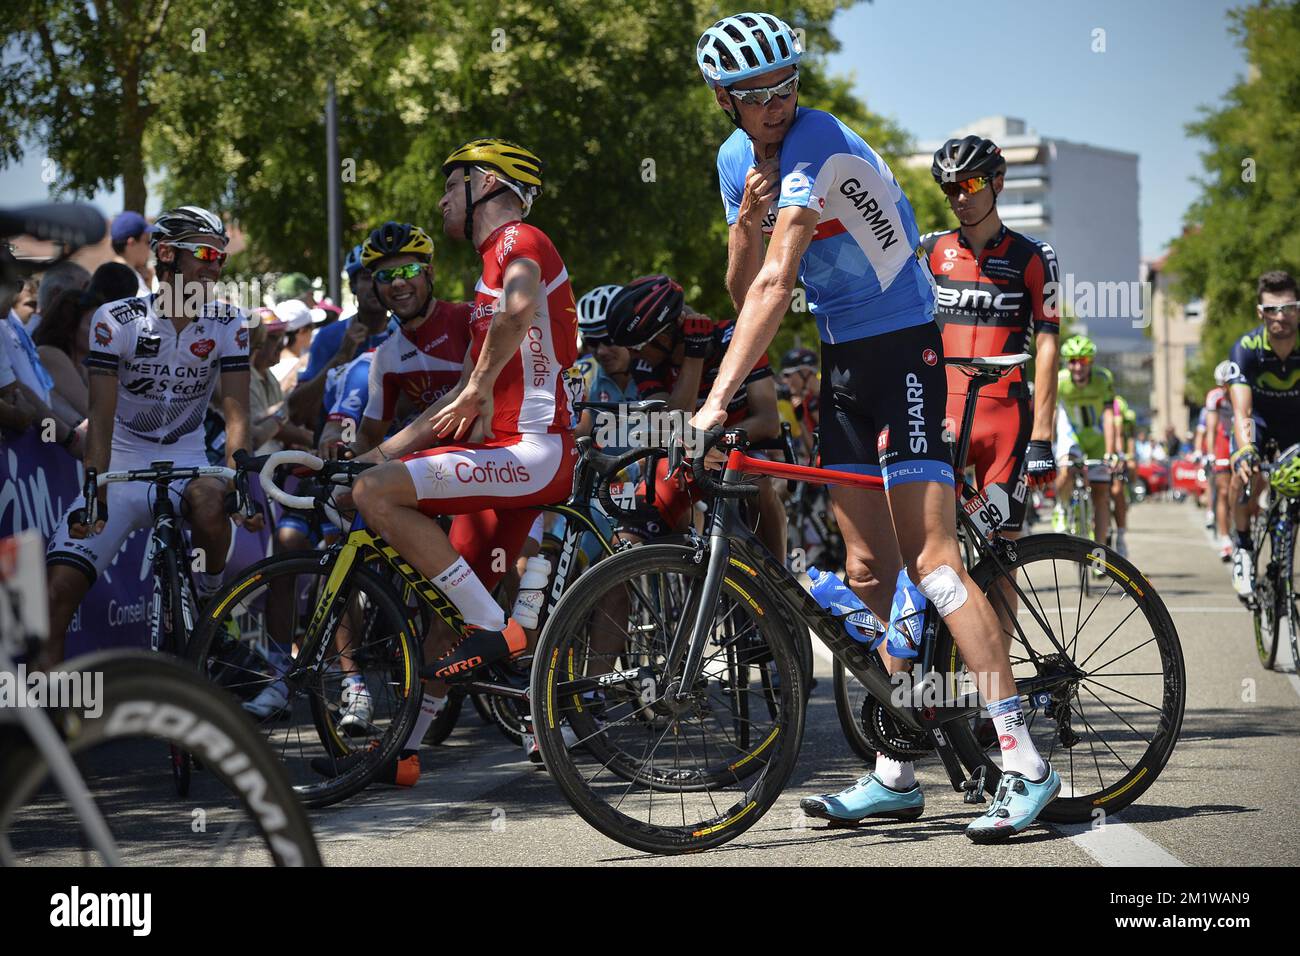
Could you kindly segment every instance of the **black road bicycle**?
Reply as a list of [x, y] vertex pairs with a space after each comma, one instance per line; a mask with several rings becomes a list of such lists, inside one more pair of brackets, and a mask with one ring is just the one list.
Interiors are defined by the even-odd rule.
[[[1255, 516], [1251, 527], [1254, 585], [1254, 594], [1246, 601], [1253, 618], [1257, 650], [1262, 665], [1271, 671], [1275, 666], [1282, 622], [1287, 622], [1293, 662], [1300, 668], [1300, 614], [1294, 582], [1294, 563], [1297, 525], [1300, 521], [1300, 499], [1282, 494], [1270, 481], [1268, 505]], [[1261, 473], [1268, 479], [1284, 464], [1300, 456], [1300, 444], [1284, 451], [1275, 461], [1261, 464]]]
[[[720, 846], [754, 825], [782, 794], [797, 759], [804, 719], [802, 678], [794, 652], [795, 636], [810, 628], [869, 693], [863, 724], [875, 750], [904, 761], [937, 752], [955, 790], [976, 804], [996, 789], [1001, 770], [998, 743], [980, 743], [975, 725], [984, 712], [952, 636], [931, 606], [923, 622], [924, 648], [908, 679], [890, 680], [879, 655], [848, 635], [841, 620], [825, 611], [739, 520], [738, 498], [756, 492], [746, 476], [762, 475], [880, 489], [879, 478], [758, 460], [743, 454], [744, 434], [735, 431], [712, 437], [692, 462], [695, 480], [716, 496], [706, 535], [682, 544], [652, 544], [615, 554], [594, 567], [561, 600], [539, 638], [531, 680], [535, 723], [545, 763], [575, 811], [601, 832], [626, 846], [653, 853], [682, 853]], [[1046, 821], [1077, 822], [1122, 809], [1151, 787], [1176, 745], [1186, 698], [1182, 655], [1173, 621], [1149, 582], [1132, 564], [1095, 544], [1064, 535], [1040, 535], [1014, 542], [984, 533], [988, 505], [977, 500], [957, 514], [982, 556], [970, 575], [1006, 619], [1004, 635], [1034, 742], [1063, 777], [1062, 793], [1042, 814]], [[1027, 356], [954, 360], [972, 371], [978, 389]], [[704, 450], [720, 441], [729, 458], [719, 481], [702, 467]], [[1078, 570], [1097, 563], [1106, 584], [1084, 600]], [[561, 730], [567, 721], [579, 744], [567, 747]]]

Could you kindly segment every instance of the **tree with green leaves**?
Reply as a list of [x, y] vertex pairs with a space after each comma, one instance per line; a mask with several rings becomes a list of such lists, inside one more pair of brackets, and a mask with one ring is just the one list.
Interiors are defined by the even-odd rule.
[[1187, 395], [1194, 402], [1213, 385], [1212, 370], [1228, 353], [1234, 340], [1257, 323], [1255, 281], [1262, 272], [1282, 268], [1296, 274], [1300, 263], [1300, 234], [1294, 215], [1300, 204], [1300, 181], [1294, 172], [1300, 151], [1300, 62], [1295, 54], [1300, 45], [1300, 3], [1260, 2], [1251, 7], [1230, 12], [1231, 27], [1246, 51], [1250, 72], [1226, 94], [1224, 103], [1188, 126], [1188, 134], [1205, 139], [1209, 146], [1202, 158], [1205, 174], [1200, 181], [1201, 194], [1185, 216], [1186, 231], [1174, 243], [1166, 268], [1179, 278], [1174, 292], [1182, 299], [1203, 298], [1206, 318], [1201, 337], [1201, 353], [1188, 378]]

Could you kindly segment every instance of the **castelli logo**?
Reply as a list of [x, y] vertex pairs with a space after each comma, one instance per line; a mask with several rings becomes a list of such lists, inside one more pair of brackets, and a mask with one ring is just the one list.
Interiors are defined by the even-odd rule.
[[202, 339], [191, 344], [190, 349], [193, 354], [200, 358], [206, 358], [216, 345], [215, 341], [211, 339]]
[[883, 455], [887, 450], [889, 446], [889, 427], [887, 426], [879, 432], [877, 439], [877, 449], [878, 455]]
[[1004, 734], [999, 736], [999, 745], [1003, 751], [1016, 749], [1016, 741], [1014, 737], [1010, 735]]
[[101, 346], [110, 344], [112, 340], [112, 332], [110, 327], [104, 322], [97, 322], [94, 330], [96, 343]]
[[937, 354], [933, 349], [927, 348], [922, 352], [922, 358], [925, 363], [930, 366], [934, 366], [937, 362], [938, 359]]

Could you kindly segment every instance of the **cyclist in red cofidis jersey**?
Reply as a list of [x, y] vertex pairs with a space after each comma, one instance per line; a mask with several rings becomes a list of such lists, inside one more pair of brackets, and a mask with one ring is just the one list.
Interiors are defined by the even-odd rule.
[[540, 160], [529, 150], [502, 139], [480, 139], [456, 148], [441, 166], [448, 182], [439, 204], [447, 236], [473, 242], [483, 261], [470, 314], [470, 343], [459, 382], [412, 423], [362, 457], [382, 464], [359, 477], [352, 494], [363, 519], [456, 605], [466, 623], [466, 636], [446, 655], [424, 666], [423, 677], [452, 681], [481, 666], [523, 652], [529, 641], [522, 627], [503, 613], [483, 580], [434, 520], [440, 515], [455, 515], [455, 522], [478, 521], [477, 536], [504, 555], [503, 567], [519, 554], [540, 506], [561, 501], [567, 495], [576, 458], [564, 371], [576, 362], [577, 323], [575, 302], [564, 263], [544, 232], [523, 222], [542, 187]]

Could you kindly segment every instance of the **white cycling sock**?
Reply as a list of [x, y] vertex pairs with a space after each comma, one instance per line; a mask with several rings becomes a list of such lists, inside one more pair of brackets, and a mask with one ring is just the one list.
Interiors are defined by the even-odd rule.
[[219, 591], [222, 585], [222, 574], [203, 571], [195, 571], [194, 576], [194, 582], [198, 597], [207, 598]]
[[998, 736], [1004, 771], [1018, 772], [1034, 782], [1042, 779], [1048, 767], [1035, 747], [1024, 718], [1019, 696], [1015, 695], [989, 704], [988, 711]]
[[422, 698], [420, 712], [417, 717], [412, 730], [401, 751], [402, 756], [418, 752], [422, 739], [432, 722], [446, 705], [447, 697], [435, 697], [425, 693]]
[[506, 627], [506, 615], [479, 580], [464, 558], [460, 557], [448, 568], [434, 576], [433, 580], [438, 589], [458, 608], [467, 624], [487, 630], [500, 631]]
[[916, 783], [913, 761], [903, 762], [894, 760], [881, 753], [877, 753], [874, 774], [885, 786], [895, 790], [910, 790]]

